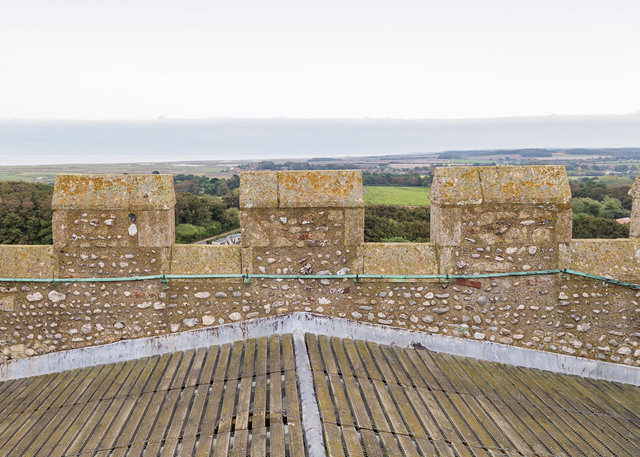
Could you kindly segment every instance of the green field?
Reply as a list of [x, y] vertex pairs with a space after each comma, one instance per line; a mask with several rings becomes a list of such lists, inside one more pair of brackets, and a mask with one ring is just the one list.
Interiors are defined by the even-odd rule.
[[366, 205], [389, 205], [412, 206], [428, 206], [430, 202], [428, 197], [430, 189], [425, 187], [409, 187], [387, 186], [365, 186], [364, 201]]
[[228, 166], [224, 166], [211, 162], [194, 163], [161, 162], [157, 163], [100, 164], [80, 164], [46, 165], [4, 166], [0, 167], [0, 180], [37, 182], [44, 183], [54, 183], [57, 174], [87, 174], [91, 173], [102, 174], [143, 174], [155, 171], [165, 174], [195, 174], [210, 177], [227, 178], [231, 176], [228, 172]]

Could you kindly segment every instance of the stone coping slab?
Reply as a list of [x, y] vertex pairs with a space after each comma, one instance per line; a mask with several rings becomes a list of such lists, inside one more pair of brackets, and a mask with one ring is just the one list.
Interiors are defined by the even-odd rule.
[[571, 265], [570, 269], [618, 280], [625, 281], [637, 281], [640, 276], [640, 239], [573, 239], [570, 244], [571, 256]]
[[460, 167], [439, 167], [435, 169], [430, 196], [431, 203], [442, 206], [456, 206], [490, 204], [523, 204], [530, 205], [553, 204], [561, 206], [568, 206], [571, 202], [571, 193], [565, 168], [561, 166], [494, 166], [480, 167], [462, 166]]
[[145, 175], [123, 175], [105, 174], [103, 175], [58, 175], [56, 179], [52, 202], [52, 209], [59, 210], [169, 210], [175, 206], [175, 195], [172, 175], [149, 174]]
[[357, 170], [319, 171], [310, 171], [246, 172], [241, 174], [240, 199], [240, 209], [263, 208], [289, 208], [364, 207], [362, 180], [362, 172]]

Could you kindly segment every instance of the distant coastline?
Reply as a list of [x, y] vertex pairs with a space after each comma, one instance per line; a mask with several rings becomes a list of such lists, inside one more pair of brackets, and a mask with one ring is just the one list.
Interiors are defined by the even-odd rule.
[[343, 119], [226, 119], [130, 121], [42, 121], [0, 120], [0, 166], [76, 163], [107, 163], [216, 160], [258, 160], [262, 159], [364, 156], [439, 152], [449, 150], [502, 149], [519, 148], [615, 148], [640, 146], [640, 113], [616, 116], [558, 116], [445, 120]]

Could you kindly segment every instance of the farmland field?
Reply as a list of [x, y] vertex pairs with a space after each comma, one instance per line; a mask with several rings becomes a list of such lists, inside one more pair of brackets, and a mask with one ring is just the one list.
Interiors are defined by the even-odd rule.
[[184, 163], [174, 162], [160, 162], [156, 163], [135, 163], [113, 164], [68, 164], [46, 165], [4, 166], [0, 168], [0, 180], [23, 181], [46, 183], [54, 184], [57, 174], [87, 174], [91, 173], [100, 174], [142, 174], [154, 171], [169, 174], [195, 174], [210, 177], [227, 178], [232, 175], [228, 172], [229, 167], [215, 162], [188, 162]]
[[364, 191], [364, 199], [365, 205], [390, 205], [413, 206], [428, 206], [430, 202], [428, 197], [430, 188], [424, 187], [409, 187], [387, 186], [365, 186]]

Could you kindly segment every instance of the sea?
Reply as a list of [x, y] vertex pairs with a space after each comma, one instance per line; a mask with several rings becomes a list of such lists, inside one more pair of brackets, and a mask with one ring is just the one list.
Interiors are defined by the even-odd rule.
[[243, 159], [315, 158], [428, 153], [455, 150], [534, 148], [563, 148], [640, 147], [640, 113], [620, 116], [556, 116], [486, 119], [430, 120], [368, 119], [222, 119], [182, 120], [163, 119], [130, 121], [76, 121], [60, 120], [50, 121], [0, 120], [0, 165], [32, 165], [74, 163], [120, 163], [215, 160], [232, 162]]

